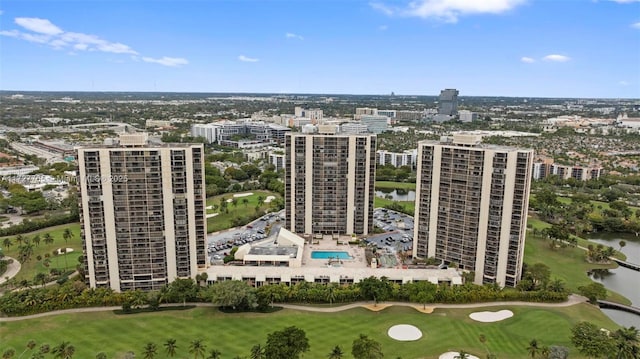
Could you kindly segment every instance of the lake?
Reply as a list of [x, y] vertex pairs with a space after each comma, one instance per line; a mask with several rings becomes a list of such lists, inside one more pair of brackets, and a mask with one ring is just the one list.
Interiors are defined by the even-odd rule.
[[387, 198], [391, 199], [395, 201], [415, 201], [416, 195], [415, 190], [391, 189], [376, 188], [375, 195], [381, 198]]
[[[618, 268], [607, 270], [594, 270], [590, 275], [592, 279], [603, 284], [606, 287], [621, 294], [629, 299], [635, 307], [640, 306], [640, 272], [639, 272], [620, 266]], [[620, 248], [619, 244], [620, 240], [624, 240], [627, 244], [621, 250], [627, 257], [627, 261], [638, 264], [640, 261], [640, 238], [632, 234], [610, 233], [597, 233], [589, 236], [587, 239], [607, 246], [611, 246], [617, 250]], [[615, 310], [607, 309], [601, 310], [619, 324], [626, 326], [632, 326], [640, 327], [640, 317], [633, 314]]]

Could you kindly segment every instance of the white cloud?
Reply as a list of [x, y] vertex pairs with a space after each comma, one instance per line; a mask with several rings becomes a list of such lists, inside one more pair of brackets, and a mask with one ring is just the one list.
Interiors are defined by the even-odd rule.
[[393, 15], [395, 11], [390, 7], [384, 4], [377, 2], [373, 2], [368, 4], [374, 9], [388, 16], [389, 16]]
[[567, 56], [563, 55], [555, 54], [551, 54], [544, 57], [543, 56], [543, 60], [547, 61], [556, 62], [566, 62], [571, 60], [571, 58]]
[[534, 63], [535, 61], [536, 60], [530, 57], [528, 57], [524, 56], [526, 57], [521, 57], [521, 62], [528, 63]]
[[[64, 49], [75, 51], [94, 51], [117, 54], [123, 54], [138, 55], [138, 52], [129, 46], [119, 42], [113, 42], [103, 39], [96, 35], [81, 33], [64, 31], [47, 19], [21, 17], [14, 20], [16, 24], [29, 31], [11, 30], [0, 31], [0, 35], [24, 40], [30, 42], [48, 45], [57, 50]], [[166, 66], [176, 67], [188, 64], [187, 60], [183, 58], [165, 57], [160, 58], [144, 57], [145, 62], [157, 63]]]
[[301, 37], [303, 36], [292, 33], [286, 33], [285, 36], [288, 39], [293, 39], [304, 40], [304, 37]]
[[388, 26], [386, 25], [382, 25], [377, 28], [381, 31], [386, 31], [388, 28]]
[[456, 23], [459, 17], [464, 15], [481, 14], [499, 14], [510, 10], [526, 2], [526, 0], [417, 0], [409, 3], [406, 7], [400, 8], [395, 8], [379, 3], [370, 3], [371, 7], [389, 16], [396, 14], [404, 16], [425, 18], [432, 18], [451, 23]]
[[60, 35], [64, 31], [46, 19], [34, 18], [21, 18], [23, 17], [14, 19], [16, 24], [28, 30], [42, 34], [51, 35]]
[[636, 23], [631, 24], [631, 27], [635, 29], [640, 29], [640, 22], [636, 22]]
[[239, 57], [238, 55], [238, 60], [239, 60], [243, 62], [257, 62], [260, 60], [256, 58], [251, 58], [244, 55], [240, 55]]
[[142, 60], [145, 62], [161, 64], [162, 65], [172, 67], [177, 67], [188, 64], [188, 60], [187, 60], [183, 58], [178, 58], [166, 57], [167, 56], [157, 59], [152, 58], [148, 57], [142, 57]]

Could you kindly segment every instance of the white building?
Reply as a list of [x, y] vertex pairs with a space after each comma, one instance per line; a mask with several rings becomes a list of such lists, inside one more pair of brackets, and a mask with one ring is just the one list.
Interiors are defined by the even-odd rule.
[[401, 152], [391, 152], [384, 150], [378, 150], [376, 153], [376, 163], [380, 165], [391, 165], [395, 167], [408, 166], [412, 168], [416, 168], [417, 158], [417, 149], [412, 150], [408, 150]]
[[459, 112], [458, 110], [459, 120], [462, 122], [469, 122], [476, 121], [478, 118], [478, 114], [470, 111], [468, 110], [460, 110]]

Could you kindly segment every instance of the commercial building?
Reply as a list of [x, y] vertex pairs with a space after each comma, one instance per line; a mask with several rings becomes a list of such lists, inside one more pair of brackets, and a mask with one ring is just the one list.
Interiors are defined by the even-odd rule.
[[206, 266], [205, 240], [206, 236], [204, 176], [204, 148], [202, 144], [170, 144], [152, 145], [147, 143], [145, 134], [121, 135], [119, 144], [78, 148], [80, 209], [86, 281], [91, 288], [106, 287], [118, 292], [128, 290], [157, 290], [177, 278], [195, 278], [198, 270]]
[[446, 89], [442, 90], [438, 99], [438, 114], [441, 115], [453, 116], [457, 115], [457, 99], [459, 91], [455, 89]]
[[413, 256], [420, 258], [435, 258], [450, 264], [455, 263], [462, 269], [474, 271], [475, 275], [474, 282], [478, 284], [491, 283], [514, 287], [521, 278], [533, 156], [533, 151], [500, 146], [482, 145], [480, 136], [466, 135], [454, 135], [452, 139], [447, 138], [440, 141], [423, 141], [418, 144], [418, 161]]
[[459, 120], [462, 122], [470, 122], [477, 121], [478, 119], [478, 114], [470, 111], [468, 110], [460, 110], [459, 112], [458, 110]]
[[378, 134], [385, 132], [388, 128], [388, 124], [389, 120], [386, 116], [372, 115], [362, 115], [360, 119], [361, 123], [367, 126], [368, 129], [371, 133]]
[[310, 234], [359, 234], [366, 235], [372, 231], [373, 202], [374, 198], [376, 136], [369, 134], [352, 135], [333, 131], [326, 127], [338, 127], [329, 125], [321, 127], [318, 133], [287, 133], [285, 144], [286, 165], [285, 170], [285, 228], [295, 233]]

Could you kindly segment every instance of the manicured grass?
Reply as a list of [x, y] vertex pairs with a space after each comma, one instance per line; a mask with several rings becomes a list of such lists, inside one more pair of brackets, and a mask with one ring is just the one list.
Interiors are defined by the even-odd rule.
[[375, 184], [375, 188], [396, 189], [415, 190], [416, 188], [416, 184], [414, 183], [399, 182], [385, 181], [376, 181]]
[[[614, 268], [618, 266], [615, 263], [609, 264], [596, 264], [588, 263], [585, 259], [587, 253], [583, 249], [571, 247], [553, 249], [549, 248], [549, 241], [534, 237], [531, 231], [527, 231], [524, 262], [530, 265], [537, 263], [544, 263], [551, 269], [552, 277], [562, 279], [571, 292], [578, 293], [578, 287], [590, 284], [593, 281], [588, 277], [587, 272], [592, 269]], [[625, 304], [631, 304], [628, 299], [612, 291], [608, 291], [609, 295], [607, 299], [613, 301]], [[548, 223], [535, 219], [529, 219], [528, 222], [534, 227], [539, 229], [548, 226]]]
[[[258, 197], [261, 196], [265, 199], [269, 196], [281, 197], [278, 193], [267, 191], [258, 191], [252, 190], [253, 195], [242, 197], [237, 197], [237, 206], [230, 203], [227, 204], [228, 213], [221, 212], [220, 208], [220, 204], [222, 197], [226, 200], [234, 198], [232, 193], [225, 194], [208, 198], [206, 202], [206, 207], [214, 205], [218, 208], [207, 210], [207, 214], [218, 213], [218, 215], [207, 219], [207, 232], [214, 232], [233, 227], [232, 220], [237, 217], [244, 216], [248, 217], [254, 215], [256, 211], [255, 207], [258, 205]], [[266, 212], [268, 209], [272, 209], [272, 203], [262, 203], [260, 209]], [[249, 200], [246, 204], [242, 201], [245, 199]]]
[[384, 206], [389, 204], [396, 203], [400, 205], [413, 213], [415, 208], [415, 202], [413, 201], [396, 201], [383, 198], [375, 196], [374, 201], [374, 206], [375, 208], [379, 208], [384, 207]]
[[[34, 252], [30, 261], [23, 263], [20, 272], [16, 275], [15, 280], [19, 281], [25, 279], [31, 281], [36, 274], [42, 272], [48, 274], [51, 268], [57, 268], [64, 269], [64, 256], [53, 256], [52, 252], [59, 248], [73, 248], [73, 252], [66, 254], [67, 258], [68, 268], [73, 269], [78, 263], [77, 258], [81, 255], [83, 250], [80, 235], [80, 227], [79, 223], [74, 223], [47, 228], [25, 234], [22, 237], [29, 238], [33, 238], [37, 233], [41, 240], [39, 245], [34, 246]], [[15, 242], [10, 248], [3, 247], [5, 255], [18, 259], [19, 254], [18, 246]], [[40, 255], [44, 258], [46, 252], [51, 255], [51, 263], [49, 269], [43, 266], [41, 261], [39, 261], [35, 258]], [[63, 233], [68, 227], [74, 236], [66, 243], [63, 238]], [[54, 243], [48, 244], [44, 243], [44, 235], [49, 232], [54, 240]], [[0, 247], [2, 244], [2, 240], [7, 237], [2, 237], [0, 240]], [[8, 236], [13, 240], [17, 236]], [[58, 266], [58, 259], [60, 264]]]
[[[613, 331], [619, 327], [595, 307], [586, 303], [571, 307], [559, 308], [495, 307], [490, 310], [510, 309], [515, 313], [514, 317], [498, 323], [481, 323], [470, 320], [467, 316], [472, 312], [485, 309], [457, 309], [437, 310], [430, 314], [422, 314], [411, 308], [393, 307], [374, 313], [362, 308], [336, 313], [317, 313], [287, 310], [266, 314], [255, 313], [225, 314], [211, 308], [198, 308], [190, 310], [124, 315], [116, 315], [111, 312], [60, 315], [23, 321], [0, 323], [0, 353], [10, 346], [21, 352], [29, 339], [34, 339], [38, 344], [47, 343], [53, 346], [67, 340], [76, 347], [76, 358], [92, 358], [102, 350], [111, 358], [122, 358], [127, 351], [132, 351], [142, 358], [142, 348], [149, 342], [157, 344], [159, 357], [165, 357], [163, 344], [167, 338], [176, 339], [178, 358], [189, 357], [188, 346], [192, 340], [201, 338], [208, 349], [218, 349], [224, 358], [249, 355], [250, 348], [256, 344], [265, 345], [267, 334], [288, 326], [296, 326], [304, 330], [311, 348], [304, 358], [325, 358], [335, 345], [340, 345], [349, 359], [353, 340], [362, 333], [381, 343], [386, 358], [436, 358], [445, 351], [462, 349], [480, 357], [486, 356], [486, 350], [478, 339], [481, 333], [487, 338], [487, 347], [500, 358], [525, 358], [529, 341], [534, 338], [542, 345], [562, 345], [571, 348], [571, 358], [582, 358], [570, 342], [570, 328], [579, 321], [586, 320]], [[423, 338], [412, 342], [399, 342], [387, 337], [387, 330], [394, 324], [409, 324], [417, 326], [423, 333]]]

